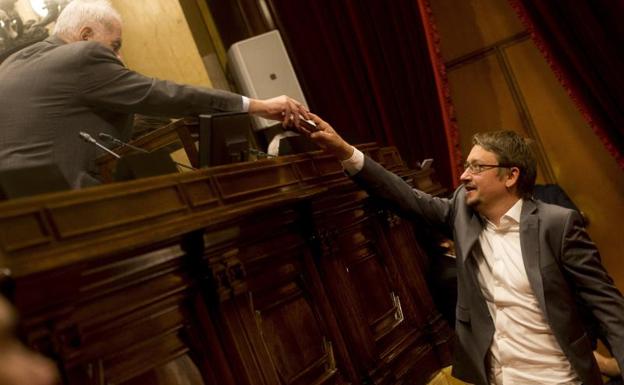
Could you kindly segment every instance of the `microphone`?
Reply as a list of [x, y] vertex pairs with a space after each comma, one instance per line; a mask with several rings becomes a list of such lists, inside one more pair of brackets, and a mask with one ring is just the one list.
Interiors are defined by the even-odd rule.
[[130, 148], [136, 151], [138, 151], [144, 153], [148, 153], [150, 152], [144, 149], [125, 142], [111, 135], [104, 133], [100, 132], [98, 135], [99, 138], [103, 140], [111, 141], [119, 145]]
[[[127, 147], [139, 152], [146, 153], [150, 153], [150, 151], [144, 149], [125, 142], [111, 135], [104, 133], [100, 132], [97, 136], [101, 139], [111, 141], [119, 145]], [[197, 170], [196, 168], [177, 162], [172, 159], [172, 162], [176, 165], [185, 168], [193, 170]]]
[[101, 149], [107, 152], [113, 156], [118, 159], [122, 157], [121, 156], [104, 146], [98, 142], [89, 134], [83, 131], [79, 131], [79, 137], [86, 142], [92, 144]]

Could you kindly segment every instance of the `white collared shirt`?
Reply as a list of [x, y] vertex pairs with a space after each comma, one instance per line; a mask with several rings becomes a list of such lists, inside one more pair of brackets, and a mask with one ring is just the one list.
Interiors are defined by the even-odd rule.
[[523, 202], [521, 198], [502, 217], [498, 226], [484, 218], [485, 227], [479, 236], [479, 240], [483, 253], [483, 258], [477, 258], [478, 271], [477, 277], [495, 326], [495, 331], [490, 349], [490, 383], [497, 385], [526, 385], [530, 384], [551, 385], [579, 385], [581, 382], [557, 342], [550, 327], [547, 322], [530, 285], [523, 260], [520, 241], [520, 218]]
[[358, 172], [363, 168], [364, 162], [364, 155], [361, 151], [354, 147], [352, 147], [354, 151], [353, 152], [352, 156], [348, 159], [341, 161], [341, 165], [347, 174], [352, 176]]

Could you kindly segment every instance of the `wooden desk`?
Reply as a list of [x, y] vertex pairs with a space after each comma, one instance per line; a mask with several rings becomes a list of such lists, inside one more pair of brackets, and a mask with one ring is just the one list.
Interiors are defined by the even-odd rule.
[[[153, 151], [158, 149], [167, 148], [169, 153], [179, 149], [183, 149], [193, 167], [199, 168], [199, 157], [196, 145], [197, 138], [191, 136], [198, 131], [198, 123], [197, 119], [191, 118], [185, 118], [176, 120], [164, 126], [154, 130], [130, 142], [133, 146], [141, 148], [148, 151]], [[106, 183], [110, 183], [114, 180], [113, 175], [118, 160], [111, 155], [106, 153], [96, 159], [95, 164], [100, 173], [101, 180]], [[114, 152], [122, 156], [137, 152], [133, 149], [126, 146], [118, 146], [113, 148]]]
[[[214, 385], [341, 384], [423, 384], [437, 369], [448, 364], [450, 331], [433, 306], [424, 281], [421, 262], [425, 256], [415, 239], [412, 225], [375, 206], [364, 192], [346, 177], [335, 159], [319, 152], [239, 164], [0, 203], [0, 264], [10, 271], [14, 287], [13, 297], [21, 316], [21, 333], [29, 345], [58, 361], [65, 384], [175, 385], [184, 383]], [[405, 169], [395, 149], [367, 145], [364, 151], [413, 183], [435, 194], [444, 190], [431, 182], [427, 173]]]

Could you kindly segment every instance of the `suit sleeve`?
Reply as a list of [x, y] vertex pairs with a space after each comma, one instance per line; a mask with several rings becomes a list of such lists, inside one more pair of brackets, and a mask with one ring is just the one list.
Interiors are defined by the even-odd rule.
[[180, 84], [173, 82], [151, 78], [130, 70], [126, 68], [110, 49], [93, 42], [86, 42], [83, 50], [79, 68], [81, 95], [85, 102], [94, 107], [126, 113], [137, 113], [173, 117], [185, 116], [222, 111], [242, 111], [242, 96], [224, 91]]
[[624, 369], [624, 299], [601, 263], [598, 250], [585, 231], [582, 218], [576, 211], [570, 211], [566, 223], [562, 245], [562, 262], [568, 276], [572, 278], [580, 296], [589, 307], [601, 326], [612, 349], [612, 353], [617, 360], [621, 369]]
[[413, 188], [398, 176], [387, 170], [369, 157], [365, 157], [363, 169], [353, 176], [353, 180], [364, 188], [372, 196], [380, 200], [401, 215], [426, 225], [438, 228], [445, 232], [450, 234], [450, 218], [452, 211], [452, 200], [434, 197], [429, 194]]

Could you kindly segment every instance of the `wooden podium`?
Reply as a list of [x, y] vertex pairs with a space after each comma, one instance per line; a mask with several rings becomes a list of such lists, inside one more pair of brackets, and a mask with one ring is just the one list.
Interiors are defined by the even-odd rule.
[[[13, 287], [11, 295], [21, 316], [20, 332], [27, 344], [58, 362], [64, 384], [114, 385], [201, 385], [424, 384], [433, 373], [450, 362], [449, 348], [452, 332], [434, 308], [423, 275], [424, 251], [415, 239], [413, 225], [380, 208], [344, 174], [336, 159], [319, 152], [231, 165], [4, 202], [0, 206], [0, 262]], [[444, 190], [429, 179], [429, 171], [406, 170], [396, 150], [366, 145], [360, 149], [417, 186], [434, 194]]]

